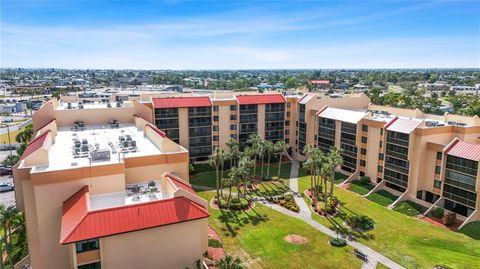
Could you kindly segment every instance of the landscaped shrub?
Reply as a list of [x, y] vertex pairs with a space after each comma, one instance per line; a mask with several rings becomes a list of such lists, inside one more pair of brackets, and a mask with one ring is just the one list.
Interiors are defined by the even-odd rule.
[[444, 209], [440, 207], [435, 208], [432, 212], [432, 216], [436, 218], [442, 218], [444, 214]]
[[370, 182], [370, 177], [368, 176], [363, 176], [361, 177], [360, 178], [359, 183], [362, 185], [370, 184], [371, 180]]
[[220, 241], [213, 239], [209, 239], [208, 242], [208, 246], [214, 248], [220, 248], [222, 247], [222, 243]]
[[334, 196], [330, 201], [330, 206], [335, 208], [336, 207], [338, 206], [339, 202], [338, 198]]
[[330, 244], [333, 246], [340, 247], [346, 246], [347, 244], [346, 240], [340, 238], [336, 239], [338, 238], [334, 238], [330, 240]]
[[284, 198], [286, 201], [290, 201], [293, 200], [293, 194], [286, 194], [285, 196], [284, 194]]
[[370, 230], [374, 228], [374, 221], [369, 217], [365, 215], [348, 215], [346, 219], [347, 224], [353, 229]]
[[453, 225], [456, 221], [456, 214], [452, 212], [445, 212], [443, 216], [442, 221], [444, 225], [449, 226]]
[[222, 199], [221, 203], [219, 206], [220, 208], [224, 208], [234, 210], [243, 210], [247, 209], [250, 203], [248, 199], [243, 198], [233, 197], [230, 202], [230, 204], [228, 207], [227, 203], [227, 199]]

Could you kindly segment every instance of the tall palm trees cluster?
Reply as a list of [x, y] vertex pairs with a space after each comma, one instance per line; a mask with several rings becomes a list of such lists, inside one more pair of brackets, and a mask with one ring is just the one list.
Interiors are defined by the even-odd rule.
[[335, 169], [343, 163], [343, 161], [340, 152], [337, 148], [332, 147], [326, 155], [321, 149], [317, 148], [312, 145], [307, 145], [304, 150], [304, 153], [307, 157], [303, 164], [303, 166], [308, 172], [310, 176], [310, 189], [313, 202], [315, 205], [317, 200], [323, 200], [325, 206], [325, 210], [329, 209], [328, 205], [336, 205], [337, 201], [333, 194], [334, 192]]
[[24, 217], [22, 213], [17, 211], [14, 206], [5, 206], [4, 204], [0, 204], [0, 268], [14, 268], [14, 265], [28, 254], [27, 246], [26, 233], [24, 222]]
[[[213, 153], [209, 158], [209, 164], [215, 169], [216, 175], [216, 197], [218, 205], [225, 204], [229, 209], [232, 198], [232, 187], [236, 186], [238, 197], [246, 198], [247, 186], [252, 183], [252, 180], [258, 180], [269, 179], [272, 177], [270, 169], [270, 164], [275, 157], [278, 161], [278, 170], [277, 177], [280, 178], [282, 156], [286, 153], [286, 146], [285, 142], [281, 141], [274, 143], [270, 141], [266, 141], [256, 134], [251, 134], [247, 142], [247, 146], [241, 150], [240, 144], [235, 140], [231, 138], [226, 143], [228, 151], [218, 148], [215, 149]], [[223, 189], [228, 186], [229, 188], [228, 195], [224, 196]], [[257, 163], [261, 161], [260, 171], [257, 170]], [[225, 177], [225, 171], [228, 167], [228, 173]], [[261, 176], [255, 176], [259, 172]], [[264, 170], [265, 163], [268, 164]]]

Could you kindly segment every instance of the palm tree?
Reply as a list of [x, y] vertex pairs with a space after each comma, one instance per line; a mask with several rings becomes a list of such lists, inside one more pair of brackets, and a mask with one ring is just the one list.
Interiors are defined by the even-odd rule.
[[236, 164], [240, 153], [239, 146], [238, 142], [234, 139], [233, 138], [229, 138], [226, 142], [226, 145], [229, 147], [231, 156], [230, 163], [230, 168], [232, 168]]
[[[14, 231], [23, 227], [24, 223], [23, 214], [18, 212], [17, 211], [14, 206], [10, 206], [6, 207], [4, 204], [0, 204], [0, 224], [2, 228], [3, 232], [3, 238], [0, 238], [0, 256], [1, 264], [4, 263], [3, 259], [3, 255], [4, 251], [7, 255], [8, 261], [10, 268], [13, 268], [15, 263], [13, 255], [13, 247], [14, 243], [12, 238]], [[20, 240], [17, 240], [16, 244], [24, 244], [21, 242], [17, 242]], [[26, 240], [23, 236], [18, 238], [24, 238], [21, 240]], [[2, 245], [4, 249], [1, 248]]]
[[[250, 148], [253, 149], [253, 158], [256, 164], [257, 160], [257, 150], [259, 147], [261, 139], [259, 135], [257, 134], [251, 134], [248, 139], [246, 143], [250, 144]], [[256, 165], [254, 166], [253, 174], [255, 175], [256, 173]]]
[[240, 169], [237, 167], [232, 167], [229, 173], [228, 186], [229, 184], [229, 194], [227, 200], [227, 207], [230, 205], [232, 190], [233, 185], [236, 185], [238, 190], [238, 194], [240, 197], [240, 189], [237, 187], [240, 185], [242, 178], [240, 173]]
[[244, 196], [245, 197], [247, 189], [246, 190], [247, 186], [248, 182], [247, 183], [248, 178], [248, 174], [249, 175], [251, 171], [250, 170], [251, 167], [254, 166], [254, 160], [247, 156], [245, 156], [241, 158], [238, 165], [238, 172], [241, 176], [244, 186], [244, 191], [245, 189]]
[[279, 154], [278, 167], [277, 177], [280, 178], [281, 170], [281, 166], [283, 154], [284, 153], [286, 149], [286, 145], [284, 141], [279, 141], [274, 144], [275, 149], [276, 153]]
[[270, 178], [270, 165], [271, 155], [273, 154], [274, 150], [274, 146], [272, 142], [270, 141], [265, 141], [264, 145], [265, 149], [265, 153], [267, 154], [267, 178]]
[[261, 176], [263, 179], [264, 171], [264, 155], [266, 151], [266, 147], [265, 145], [266, 141], [262, 140], [260, 140], [259, 144], [257, 149], [259, 153], [261, 161]]
[[327, 159], [329, 164], [330, 171], [330, 200], [333, 199], [334, 186], [335, 172], [336, 168], [343, 163], [343, 160], [339, 150], [337, 148], [333, 147], [332, 147], [328, 155]]
[[243, 267], [241, 263], [241, 260], [237, 257], [235, 257], [235, 258], [229, 255], [227, 255], [215, 263], [215, 266], [219, 268], [220, 269], [243, 269]]
[[324, 153], [318, 148], [315, 148], [313, 154], [314, 158], [315, 174], [315, 182], [317, 190], [317, 192], [320, 192], [323, 186], [327, 184], [323, 183], [322, 185], [322, 177], [325, 180], [324, 174], [322, 170], [322, 168], [326, 162]]
[[310, 188], [312, 192], [312, 197], [315, 197], [314, 182], [314, 176], [315, 166], [313, 153], [315, 148], [314, 147], [313, 145], [306, 145], [303, 152], [307, 157], [307, 158], [303, 163], [303, 167], [309, 171], [310, 177], [310, 181], [311, 183]]
[[219, 185], [220, 195], [223, 199], [223, 186], [222, 182], [224, 177], [224, 166], [226, 161], [229, 157], [229, 153], [225, 152], [225, 150], [221, 149], [220, 149], [218, 153], [217, 152], [220, 163], [220, 170]]
[[221, 159], [221, 157], [220, 148], [216, 148], [212, 155], [209, 156], [208, 162], [210, 166], [215, 168], [216, 174], [216, 190], [218, 202], [220, 203], [221, 199], [220, 194], [220, 187], [219, 170]]

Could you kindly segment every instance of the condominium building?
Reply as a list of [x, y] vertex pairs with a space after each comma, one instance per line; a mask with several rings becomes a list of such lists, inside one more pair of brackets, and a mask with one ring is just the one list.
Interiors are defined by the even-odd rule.
[[196, 194], [190, 186], [188, 170], [189, 156], [186, 149], [167, 137], [165, 133], [152, 124], [152, 109], [139, 101], [126, 102], [112, 107], [104, 103], [86, 103], [81, 106], [51, 100], [40, 108], [33, 116], [33, 126], [36, 134], [13, 169], [17, 207], [25, 213], [30, 261], [32, 268], [181, 268], [192, 267], [196, 260], [201, 259], [208, 246], [208, 219], [207, 202]]

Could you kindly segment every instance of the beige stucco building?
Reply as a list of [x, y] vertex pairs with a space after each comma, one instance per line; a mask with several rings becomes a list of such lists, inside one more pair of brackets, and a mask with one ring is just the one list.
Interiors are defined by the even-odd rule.
[[110, 107], [96, 103], [84, 104], [82, 108], [67, 108], [68, 104], [51, 100], [33, 115], [33, 125], [36, 132], [35, 138], [30, 142], [14, 169], [15, 192], [18, 209], [25, 212], [29, 252], [32, 268], [110, 268], [182, 268], [189, 267], [204, 254], [208, 246], [207, 233], [208, 220], [207, 202], [195, 194], [189, 184], [188, 164], [189, 158], [187, 150], [170, 139], [152, 124], [152, 113], [150, 108], [138, 101], [126, 102], [119, 106]]

